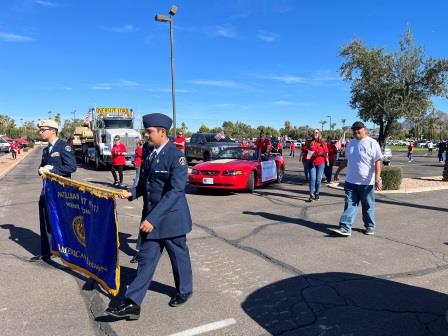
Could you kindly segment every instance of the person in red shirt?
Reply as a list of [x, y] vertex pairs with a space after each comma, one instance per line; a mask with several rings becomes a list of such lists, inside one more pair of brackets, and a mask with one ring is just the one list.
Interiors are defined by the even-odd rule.
[[333, 172], [333, 168], [337, 153], [337, 149], [334, 141], [333, 140], [332, 142], [330, 138], [327, 139], [328, 153], [328, 158], [324, 171], [324, 175], [325, 173], [327, 183], [330, 183], [332, 179]]
[[133, 187], [137, 187], [140, 175], [142, 159], [143, 151], [143, 146], [144, 142], [143, 140], [139, 140], [137, 144], [137, 147], [135, 151], [134, 162], [134, 166], [136, 170], [136, 173], [134, 181]]
[[174, 141], [176, 146], [181, 152], [185, 153], [185, 145], [186, 139], [183, 135], [183, 133], [184, 132], [181, 131], [177, 132], [177, 136]]
[[309, 176], [310, 180], [309, 191], [310, 196], [309, 197], [308, 202], [312, 202], [315, 200], [319, 200], [319, 195], [322, 177], [326, 161], [328, 158], [328, 148], [326, 143], [322, 139], [321, 133], [319, 129], [315, 129], [313, 133], [313, 138], [310, 143], [306, 158], [310, 160], [309, 169]]
[[296, 146], [294, 142], [291, 142], [290, 145], [290, 152], [289, 156], [292, 156], [293, 159], [295, 156]]
[[256, 141], [255, 145], [258, 150], [259, 148], [260, 153], [263, 154], [269, 154], [270, 151], [272, 147], [272, 145], [269, 139], [270, 138], [267, 138], [263, 131], [261, 131], [259, 136]]
[[281, 156], [283, 153], [283, 143], [281, 139], [278, 143], [277, 149], [278, 147], [278, 152]]
[[12, 158], [15, 160], [17, 156], [18, 150], [19, 152], [19, 147], [17, 143], [15, 141], [11, 143], [10, 147], [10, 151], [12, 155]]
[[240, 147], [245, 148], [249, 148], [249, 144], [246, 139], [247, 138], [243, 138], [242, 140], [242, 144], [241, 142]]
[[[112, 156], [112, 163], [111, 170], [114, 180], [113, 186], [121, 186], [123, 183], [123, 169], [126, 163], [125, 155], [127, 155], [127, 150], [124, 144], [121, 143], [120, 136], [116, 135], [114, 138], [114, 144], [111, 150]], [[118, 170], [119, 176], [119, 182], [118, 180], [116, 171]]]
[[408, 152], [407, 154], [408, 158], [408, 162], [412, 162], [412, 157], [414, 149], [414, 145], [413, 142], [409, 142], [408, 148]]

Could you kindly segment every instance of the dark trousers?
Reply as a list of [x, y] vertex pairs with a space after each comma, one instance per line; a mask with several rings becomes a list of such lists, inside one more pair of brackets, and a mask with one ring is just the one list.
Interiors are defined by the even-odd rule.
[[324, 171], [324, 172], [326, 179], [327, 182], [331, 182], [332, 178], [333, 171], [333, 167], [334, 163], [332, 162], [330, 162], [330, 164], [325, 166]]
[[115, 166], [117, 165], [112, 165], [111, 167], [111, 171], [115, 182], [118, 182], [117, 174], [116, 171], [118, 170], [119, 177], [119, 181], [121, 185], [123, 182], [123, 170], [124, 166], [123, 165]]
[[185, 235], [168, 239], [148, 240], [142, 239], [140, 243], [140, 249], [137, 256], [138, 263], [137, 274], [135, 278], [127, 289], [125, 297], [135, 302], [136, 304], [141, 305], [152, 280], [156, 268], [163, 251], [166, 248], [171, 262], [176, 290], [181, 294], [192, 292], [192, 271], [190, 257]]
[[49, 240], [50, 235], [51, 237], [51, 228], [49, 222], [45, 198], [43, 192], [40, 197], [38, 205], [39, 205], [39, 211], [40, 229], [41, 251], [41, 255], [46, 256], [51, 254], [51, 250]]
[[16, 151], [12, 151], [11, 154], [12, 152], [12, 158], [15, 159], [16, 159], [17, 155]]

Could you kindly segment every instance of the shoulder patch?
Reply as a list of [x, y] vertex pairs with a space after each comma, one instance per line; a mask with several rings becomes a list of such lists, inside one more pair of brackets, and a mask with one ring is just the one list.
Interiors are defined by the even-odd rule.
[[179, 158], [179, 164], [182, 165], [186, 165], [187, 163], [187, 162], [186, 158], [183, 156]]
[[67, 145], [66, 147], [65, 145], [65, 151], [69, 152], [73, 151], [72, 150], [71, 146]]

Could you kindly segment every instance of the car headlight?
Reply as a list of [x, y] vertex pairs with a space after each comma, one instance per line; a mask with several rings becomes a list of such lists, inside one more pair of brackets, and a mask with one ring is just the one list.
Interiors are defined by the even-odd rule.
[[192, 169], [192, 173], [191, 174], [195, 175], [199, 175], [199, 171], [196, 169]]
[[225, 171], [221, 174], [224, 176], [234, 176], [243, 175], [243, 171], [239, 170], [227, 170], [229, 171]]

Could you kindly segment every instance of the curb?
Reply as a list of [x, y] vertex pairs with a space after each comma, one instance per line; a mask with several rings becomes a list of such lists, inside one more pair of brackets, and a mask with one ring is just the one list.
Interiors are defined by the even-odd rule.
[[0, 172], [0, 180], [2, 179], [11, 171], [35, 149], [35, 147], [31, 148], [27, 151], [28, 154], [24, 156], [22, 156], [18, 159], [14, 161], [14, 162], [10, 167], [6, 168], [6, 170], [2, 172]]
[[[375, 191], [376, 194], [400, 194], [415, 193], [433, 191], [444, 190], [448, 190], [448, 182], [446, 186], [418, 187], [420, 188], [406, 188], [398, 190], [391, 190]], [[339, 185], [341, 183], [334, 183], [334, 182], [327, 185], [330, 188], [340, 190], [344, 190], [344, 187]]]

